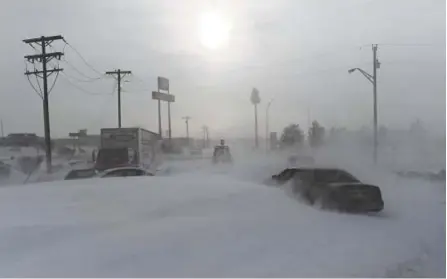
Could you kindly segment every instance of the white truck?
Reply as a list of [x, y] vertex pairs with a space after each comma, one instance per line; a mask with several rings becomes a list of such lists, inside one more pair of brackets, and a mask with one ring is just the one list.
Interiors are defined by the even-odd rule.
[[99, 171], [103, 171], [107, 169], [126, 166], [132, 166], [141, 167], [148, 170], [154, 174], [160, 167], [163, 161], [162, 159], [161, 140], [158, 134], [149, 131], [142, 128], [102, 128], [100, 135], [100, 146], [95, 163], [95, 169]]

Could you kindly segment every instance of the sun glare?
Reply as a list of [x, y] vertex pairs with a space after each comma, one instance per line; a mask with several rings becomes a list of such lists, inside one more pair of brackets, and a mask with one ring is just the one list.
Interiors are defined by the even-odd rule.
[[212, 12], [208, 12], [201, 15], [199, 23], [200, 40], [203, 46], [210, 49], [216, 49], [223, 46], [228, 42], [229, 36], [229, 25], [218, 13]]

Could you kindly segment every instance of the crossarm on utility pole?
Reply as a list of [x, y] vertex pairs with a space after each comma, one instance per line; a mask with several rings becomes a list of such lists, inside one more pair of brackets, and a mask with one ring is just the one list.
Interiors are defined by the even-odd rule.
[[[109, 75], [113, 75], [119, 73], [116, 71], [107, 71], [106, 74]], [[120, 71], [120, 73], [124, 75], [127, 74], [132, 74], [132, 72], [130, 71]]]
[[[40, 43], [42, 40], [42, 38], [40, 37], [36, 38], [28, 39], [23, 40], [23, 42], [28, 44], [33, 43]], [[59, 35], [55, 36], [53, 36], [43, 37], [45, 41], [63, 40], [63, 37]]]
[[[27, 75], [42, 74], [45, 72], [36, 70], [34, 71], [28, 71], [23, 74]], [[51, 73], [63, 71], [63, 68], [54, 68], [56, 69], [48, 70], [46, 72], [51, 74]]]
[[37, 60], [40, 62], [42, 62], [42, 59], [51, 58], [56, 58], [59, 60], [64, 54], [61, 52], [52, 52], [54, 53], [39, 54], [31, 55], [27, 55], [23, 57], [29, 61], [33, 62], [33, 61]]

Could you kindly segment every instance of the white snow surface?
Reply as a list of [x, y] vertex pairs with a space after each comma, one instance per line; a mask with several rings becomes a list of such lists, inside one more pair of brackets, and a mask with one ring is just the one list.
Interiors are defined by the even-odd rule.
[[[85, 180], [48, 182], [0, 188], [0, 277], [445, 277], [445, 183], [438, 183], [401, 179], [380, 168], [374, 170], [345, 159], [342, 165], [366, 182], [381, 186], [385, 204], [385, 211], [376, 215], [356, 215], [322, 211], [291, 198], [283, 190], [266, 186], [260, 183], [282, 169], [287, 162], [285, 155], [266, 159], [264, 155], [245, 159], [233, 154], [237, 163], [233, 166], [211, 166], [209, 160], [194, 163], [186, 162], [183, 169], [180, 163], [174, 164], [171, 173], [157, 177], [90, 179]], [[338, 164], [335, 153], [320, 154], [315, 155], [320, 163]]]

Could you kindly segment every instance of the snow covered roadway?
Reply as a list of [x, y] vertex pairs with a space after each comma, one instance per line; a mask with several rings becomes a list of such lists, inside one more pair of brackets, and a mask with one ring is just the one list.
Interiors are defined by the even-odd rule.
[[0, 188], [0, 277], [355, 277], [412, 276], [445, 277], [445, 185], [400, 180], [390, 175], [359, 172], [360, 177], [381, 186], [385, 202], [384, 214], [370, 216], [342, 214], [317, 210], [288, 197], [282, 190], [265, 186], [259, 182], [281, 168], [276, 161], [264, 162], [256, 160], [231, 167], [217, 168], [203, 165], [172, 173], [168, 176], [136, 178], [116, 178], [55, 182]]

